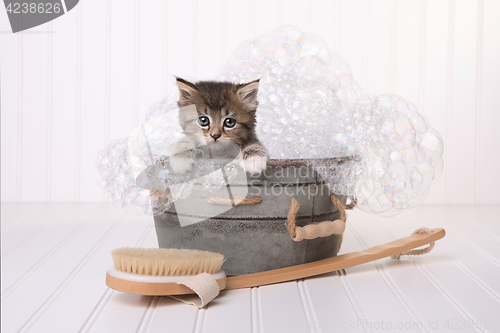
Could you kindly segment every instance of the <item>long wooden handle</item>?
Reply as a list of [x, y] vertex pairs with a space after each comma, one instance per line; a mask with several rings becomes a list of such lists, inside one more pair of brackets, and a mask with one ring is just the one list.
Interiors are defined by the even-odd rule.
[[420, 233], [414, 234], [408, 237], [399, 239], [392, 242], [370, 248], [362, 251], [354, 252], [309, 263], [288, 267], [262, 272], [232, 277], [228, 277], [226, 283], [226, 290], [246, 288], [272, 284], [282, 282], [294, 280], [326, 273], [362, 264], [401, 253], [430, 243], [445, 237], [445, 230], [441, 228], [431, 229], [432, 233]]

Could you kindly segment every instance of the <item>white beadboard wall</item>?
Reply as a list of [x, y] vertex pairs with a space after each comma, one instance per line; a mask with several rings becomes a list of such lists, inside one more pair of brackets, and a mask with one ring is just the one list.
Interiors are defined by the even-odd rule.
[[215, 76], [239, 43], [285, 24], [290, 24], [323, 37], [333, 51], [343, 56], [351, 66], [355, 78], [367, 93], [395, 93], [414, 103], [445, 140], [444, 174], [429, 194], [426, 204], [453, 205], [481, 205], [500, 204], [499, 144], [500, 140], [500, 1], [494, 0], [240, 0], [182, 0], [156, 1], [82, 0], [76, 8], [56, 20], [21, 33], [12, 35], [5, 10], [0, 9], [1, 88], [1, 200], [6, 203], [35, 202], [104, 202], [108, 200], [96, 183], [95, 161], [98, 152], [112, 140], [125, 137], [142, 122], [149, 106], [175, 89], [173, 75], [194, 79], [209, 79]]

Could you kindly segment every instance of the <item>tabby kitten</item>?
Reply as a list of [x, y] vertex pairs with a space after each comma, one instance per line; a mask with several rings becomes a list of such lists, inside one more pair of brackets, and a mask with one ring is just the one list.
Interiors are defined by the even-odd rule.
[[257, 98], [259, 79], [245, 84], [235, 84], [228, 82], [201, 81], [194, 84], [178, 77], [176, 82], [180, 92], [178, 103], [180, 109], [179, 119], [184, 135], [174, 146], [170, 160], [173, 171], [181, 174], [190, 170], [196, 158], [202, 155], [210, 154], [211, 158], [219, 157], [223, 158], [236, 149], [239, 153], [240, 165], [248, 172], [252, 174], [261, 173], [266, 167], [268, 157], [266, 149], [257, 138], [255, 131], [256, 121], [256, 110], [258, 103]]

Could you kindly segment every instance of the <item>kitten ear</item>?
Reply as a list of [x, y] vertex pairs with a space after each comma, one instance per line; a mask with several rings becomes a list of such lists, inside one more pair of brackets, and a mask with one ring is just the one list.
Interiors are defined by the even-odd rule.
[[179, 101], [188, 101], [198, 91], [195, 85], [192, 83], [181, 78], [177, 77], [176, 78], [176, 82], [179, 89], [180, 94]]
[[244, 84], [242, 84], [238, 85], [238, 87], [237, 94], [240, 99], [245, 105], [253, 110], [255, 110], [257, 106], [258, 102], [257, 101], [257, 96], [259, 84], [259, 80], [257, 80]]

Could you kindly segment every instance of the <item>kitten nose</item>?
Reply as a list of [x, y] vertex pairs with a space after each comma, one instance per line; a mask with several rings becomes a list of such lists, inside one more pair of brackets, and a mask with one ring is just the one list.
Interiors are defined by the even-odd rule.
[[222, 136], [220, 135], [222, 134], [215, 133], [211, 133], [210, 135], [214, 140], [215, 141]]

